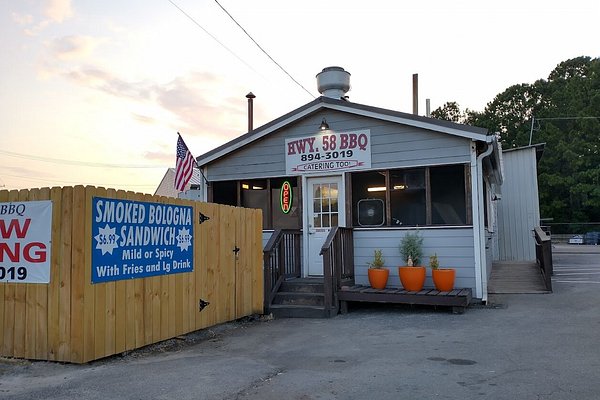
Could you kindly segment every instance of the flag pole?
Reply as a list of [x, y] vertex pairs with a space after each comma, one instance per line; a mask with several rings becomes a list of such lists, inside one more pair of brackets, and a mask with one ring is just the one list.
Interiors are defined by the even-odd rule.
[[[195, 157], [191, 157], [194, 159], [194, 164], [196, 167], [200, 172], [203, 179], [207, 186], [210, 186], [210, 184], [206, 177], [205, 176], [202, 169], [199, 165], [196, 158]], [[189, 152], [189, 148], [185, 142], [183, 138], [179, 132], [177, 132], [178, 135], [181, 139], [184, 144], [188, 150]]]

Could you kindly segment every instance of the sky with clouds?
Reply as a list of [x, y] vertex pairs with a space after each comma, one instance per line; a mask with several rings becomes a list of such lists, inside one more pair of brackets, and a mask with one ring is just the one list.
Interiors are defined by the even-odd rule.
[[[260, 126], [318, 97], [315, 75], [325, 67], [339, 64], [351, 73], [350, 101], [407, 112], [412, 110], [412, 73], [419, 73], [420, 112], [424, 113], [426, 97], [431, 99], [432, 109], [454, 100], [464, 107], [480, 110], [509, 85], [545, 78], [559, 62], [582, 55], [600, 57], [597, 28], [600, 17], [600, 3], [587, 0], [482, 2], [473, 0], [420, 2], [333, 0], [304, 0], [300, 2], [265, 0], [130, 0], [116, 3], [87, 0], [2, 0], [0, 8], [0, 187], [11, 189], [86, 184], [153, 193], [168, 167], [174, 166], [176, 135], [179, 131], [196, 157], [247, 131], [247, 92], [255, 93], [255, 126]], [[310, 93], [288, 78], [244, 33], [219, 6], [219, 2], [280, 65]]]

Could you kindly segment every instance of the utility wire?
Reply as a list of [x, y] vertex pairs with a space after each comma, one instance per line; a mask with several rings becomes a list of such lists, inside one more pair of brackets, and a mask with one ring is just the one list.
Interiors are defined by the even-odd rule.
[[314, 99], [316, 97], [295, 79], [276, 61], [267, 53], [267, 51], [262, 48], [256, 41], [238, 22], [219, 2], [218, 0], [215, 0], [216, 3], [248, 37], [272, 62], [276, 65], [295, 83], [300, 87]]
[[250, 69], [256, 73], [261, 76], [259, 72], [257, 71], [249, 64], [240, 57], [233, 51], [220, 41], [212, 34], [208, 31], [201, 25], [190, 15], [180, 7], [172, 0], [167, 0], [197, 26], [205, 32], [209, 36], [232, 55], [240, 61]]
[[91, 162], [61, 159], [37, 156], [1, 150], [0, 149], [0, 154], [3, 154], [12, 157], [28, 159], [51, 163], [69, 165], [73, 165], [90, 167], [111, 168], [124, 168], [147, 169], [161, 169], [168, 168], [163, 166], [149, 165], [118, 164], [102, 163]]
[[540, 118], [536, 118], [534, 117], [536, 121], [543, 120], [567, 120], [586, 119], [599, 119], [600, 117], [600, 116], [596, 117], [597, 116], [586, 116], [582, 117], [554, 117]]
[[[593, 116], [573, 117], [547, 117], [537, 118], [532, 115], [529, 141], [529, 145], [531, 146], [533, 133], [535, 131], [539, 131], [541, 128], [539, 121], [544, 120], [567, 120], [590, 119], [600, 119], [600, 117]], [[537, 126], [534, 125], [537, 121]]]

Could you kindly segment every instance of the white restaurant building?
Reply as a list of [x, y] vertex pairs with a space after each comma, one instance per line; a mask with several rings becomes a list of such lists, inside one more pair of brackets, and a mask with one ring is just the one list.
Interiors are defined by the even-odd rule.
[[[197, 158], [206, 180], [201, 184], [202, 198], [210, 202], [263, 209], [264, 243], [276, 228], [302, 229], [302, 275], [307, 277], [323, 275], [319, 251], [330, 228], [335, 225], [353, 228], [355, 278], [356, 284], [368, 284], [366, 262], [372, 258], [374, 249], [382, 249], [386, 264], [392, 271], [388, 287], [401, 286], [395, 267], [404, 264], [399, 253], [399, 241], [408, 232], [418, 230], [424, 239], [424, 258], [436, 253], [442, 267], [456, 268], [456, 287], [472, 288], [474, 297], [487, 301], [487, 281], [491, 272], [496, 221], [496, 202], [500, 197], [500, 187], [503, 181], [501, 154], [497, 136], [481, 128], [350, 102], [345, 95], [349, 88], [350, 74], [339, 67], [328, 67], [317, 75], [320, 97]], [[291, 208], [282, 210], [281, 190], [286, 181], [292, 188]], [[432, 287], [431, 277], [427, 277], [426, 287]]]

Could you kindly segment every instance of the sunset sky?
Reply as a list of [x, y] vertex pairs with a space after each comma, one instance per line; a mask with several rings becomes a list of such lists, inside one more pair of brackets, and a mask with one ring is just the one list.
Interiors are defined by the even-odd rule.
[[426, 2], [336, 0], [332, 1], [218, 0], [221, 4], [268, 53], [311, 94], [286, 76], [243, 32], [213, 0], [136, 0], [118, 1], [68, 0], [1, 0], [0, 5], [0, 190], [82, 184], [153, 193], [167, 168], [175, 165], [176, 132], [180, 131], [195, 157], [246, 132], [246, 93], [255, 93], [255, 128], [318, 97], [315, 75], [327, 66], [340, 65], [351, 73], [350, 101], [407, 112], [412, 111], [412, 73], [419, 73], [420, 113], [425, 114], [425, 99], [430, 97], [433, 110], [447, 101], [456, 101], [463, 107], [480, 110], [509, 85], [545, 78], [559, 62], [582, 55], [600, 57], [599, 27], [600, 2], [587, 0], [559, 1], [508, 0], [500, 2], [431, 0]]

